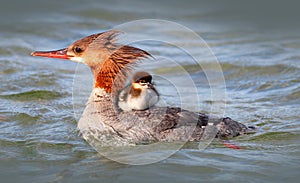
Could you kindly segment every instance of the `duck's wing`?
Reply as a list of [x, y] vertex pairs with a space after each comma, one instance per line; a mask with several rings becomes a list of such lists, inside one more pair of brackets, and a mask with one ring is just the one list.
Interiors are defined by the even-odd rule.
[[[224, 118], [221, 118], [213, 116], [209, 116], [201, 113], [193, 112], [179, 108], [169, 107], [154, 107], [150, 109], [143, 111], [132, 111], [134, 116], [138, 116], [141, 122], [139, 125], [143, 125], [153, 130], [153, 134], [160, 140], [164, 139], [167, 141], [174, 141], [178, 140], [180, 141], [184, 140], [189, 141], [200, 141], [203, 137], [203, 133], [204, 135], [215, 136], [221, 138], [233, 137], [248, 133], [250, 129], [245, 125], [236, 121], [235, 121], [228, 117]], [[204, 133], [204, 132], [208, 126], [209, 126], [210, 131], [216, 134], [208, 134]]]

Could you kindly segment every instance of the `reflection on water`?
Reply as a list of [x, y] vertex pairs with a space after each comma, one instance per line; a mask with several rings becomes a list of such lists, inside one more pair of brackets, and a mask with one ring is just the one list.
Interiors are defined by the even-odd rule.
[[[1, 180], [7, 182], [139, 182], [171, 181], [176, 182], [214, 182], [235, 180], [273, 182], [296, 182], [298, 178], [300, 148], [299, 143], [299, 131], [300, 75], [299, 58], [300, 38], [298, 32], [296, 4], [275, 2], [273, 7], [263, 3], [247, 3], [242, 6], [233, 1], [215, 4], [204, 1], [187, 2], [179, 1], [150, 2], [134, 1], [129, 3], [121, 1], [105, 2], [93, 1], [83, 4], [79, 0], [71, 4], [58, 1], [41, 2], [34, 0], [15, 3], [9, 1], [0, 6], [1, 37], [0, 48], [0, 172]], [[59, 60], [29, 57], [32, 50], [47, 50], [63, 47], [81, 37], [108, 29], [120, 23], [141, 18], [159, 18], [172, 20], [187, 26], [197, 32], [208, 44], [220, 62], [226, 82], [226, 99], [218, 101], [210, 100], [210, 90], [203, 68], [194, 67], [193, 63], [174, 50], [165, 48], [163, 44], [141, 43], [142, 48], [166, 58], [170, 57], [182, 64], [191, 75], [198, 89], [201, 111], [210, 111], [210, 104], [214, 102], [226, 102], [226, 110], [225, 115], [249, 125], [259, 126], [258, 133], [231, 139], [235, 143], [242, 147], [242, 150], [233, 150], [224, 147], [221, 141], [215, 140], [207, 149], [199, 151], [196, 144], [190, 143], [183, 149], [161, 162], [143, 166], [131, 166], [115, 163], [100, 156], [85, 142], [79, 137], [76, 129], [78, 113], [84, 106], [84, 100], [90, 88], [83, 88], [75, 92], [83, 92], [80, 100], [72, 100], [72, 89], [74, 73], [77, 67], [75, 63]], [[147, 64], [145, 68], [158, 75], [176, 80], [183, 85], [177, 67], [161, 63]], [[165, 83], [157, 77], [156, 86], [164, 93], [163, 98], [168, 104], [176, 105], [174, 98], [177, 94]], [[180, 33], [167, 29], [148, 30], [141, 34], [150, 34], [154, 31], [173, 36]], [[205, 53], [198, 53], [196, 43], [190, 39], [188, 44], [205, 60]], [[90, 73], [87, 68], [86, 72], [75, 75], [89, 77]], [[73, 102], [78, 106], [74, 117]], [[184, 100], [188, 104], [191, 99], [188, 94]], [[255, 8], [257, 13], [253, 14]]]

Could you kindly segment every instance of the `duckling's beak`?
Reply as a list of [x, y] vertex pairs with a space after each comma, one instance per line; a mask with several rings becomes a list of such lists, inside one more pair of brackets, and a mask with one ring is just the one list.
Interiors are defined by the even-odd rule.
[[154, 84], [149, 82], [147, 82], [148, 89], [149, 88], [154, 88]]

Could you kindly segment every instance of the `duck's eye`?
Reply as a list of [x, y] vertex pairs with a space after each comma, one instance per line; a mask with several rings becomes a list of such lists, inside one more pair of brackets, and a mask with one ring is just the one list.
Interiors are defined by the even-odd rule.
[[75, 47], [74, 50], [76, 53], [81, 53], [83, 50], [79, 47]]

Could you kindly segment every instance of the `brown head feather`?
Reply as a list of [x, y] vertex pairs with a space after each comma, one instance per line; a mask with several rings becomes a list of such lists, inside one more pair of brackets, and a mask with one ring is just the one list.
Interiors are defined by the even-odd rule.
[[[120, 45], [115, 42], [116, 38], [115, 33], [112, 32], [111, 36], [107, 38], [113, 38], [108, 40], [103, 43], [103, 37], [99, 43], [102, 43], [104, 49], [101, 54], [107, 54], [105, 58], [103, 63], [92, 64], [91, 67], [95, 80], [94, 87], [104, 88], [108, 93], [117, 93], [123, 86], [131, 70], [133, 65], [139, 60], [146, 57], [151, 56], [149, 53], [141, 49], [126, 45]], [[102, 35], [99, 36], [102, 37]]]

